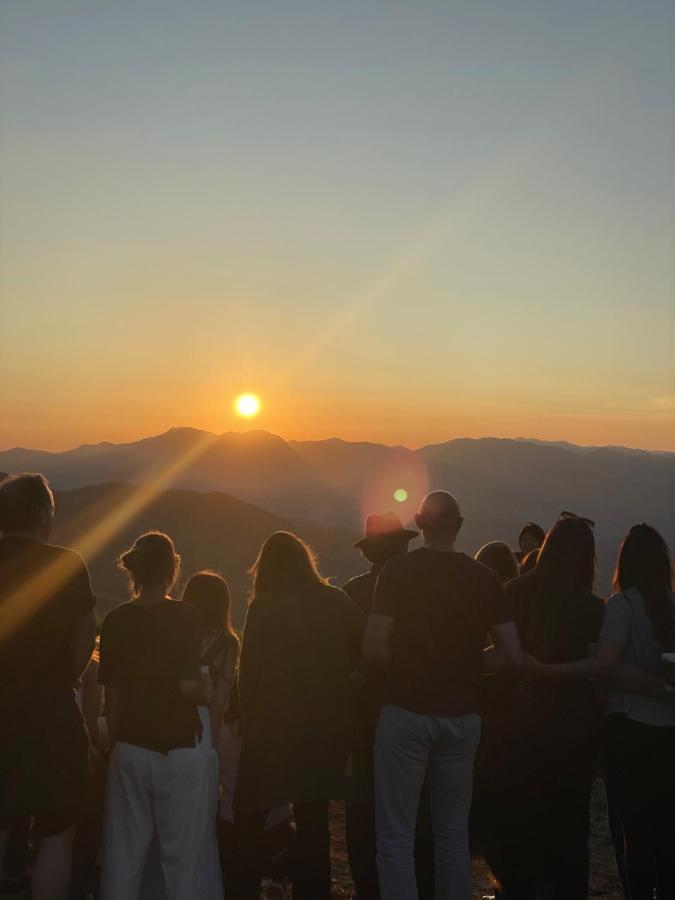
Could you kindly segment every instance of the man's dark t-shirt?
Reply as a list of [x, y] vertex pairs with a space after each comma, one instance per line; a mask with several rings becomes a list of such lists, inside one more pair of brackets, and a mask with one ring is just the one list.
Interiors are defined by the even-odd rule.
[[372, 612], [394, 618], [391, 646], [392, 658], [386, 674], [386, 701], [419, 714], [442, 717], [453, 717], [480, 712], [480, 694], [482, 675], [482, 654], [490, 628], [511, 620], [501, 582], [491, 570], [464, 554], [420, 548], [387, 563], [378, 578]]
[[[72, 645], [74, 628], [78, 620], [94, 609], [94, 599], [86, 566], [81, 557], [74, 551], [21, 536], [8, 535], [0, 539], [0, 701], [16, 699], [18, 695], [32, 695], [37, 690], [72, 689], [75, 679]], [[14, 627], [16, 613], [25, 612], [30, 607], [30, 612]], [[15, 609], [11, 608], [19, 597]]]
[[111, 611], [105, 619], [101, 636], [100, 683], [120, 690], [120, 720], [117, 740], [162, 753], [182, 747], [193, 747], [200, 728], [196, 708], [182, 696], [179, 684], [180, 680], [197, 680], [201, 679], [200, 658], [202, 631], [202, 619], [196, 608], [178, 601], [166, 601], [145, 605], [129, 601]]

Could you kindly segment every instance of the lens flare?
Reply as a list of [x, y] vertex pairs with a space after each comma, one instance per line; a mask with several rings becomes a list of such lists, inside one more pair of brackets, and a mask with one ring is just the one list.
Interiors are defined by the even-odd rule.
[[399, 488], [395, 490], [393, 495], [395, 500], [399, 503], [404, 503], [408, 498], [408, 492], [403, 488]]
[[235, 409], [238, 415], [246, 418], [250, 418], [255, 416], [259, 413], [261, 405], [260, 400], [257, 395], [251, 393], [247, 393], [238, 396], [235, 401]]

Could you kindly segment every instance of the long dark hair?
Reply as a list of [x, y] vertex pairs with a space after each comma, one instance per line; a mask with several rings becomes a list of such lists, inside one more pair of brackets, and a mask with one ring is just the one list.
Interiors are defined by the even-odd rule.
[[231, 620], [231, 598], [228, 584], [220, 574], [210, 570], [203, 570], [192, 575], [185, 586], [183, 594], [183, 601], [196, 607], [201, 613], [207, 628], [213, 630], [224, 631], [231, 635], [236, 637]]
[[536, 569], [526, 577], [537, 579], [539, 599], [533, 610], [527, 631], [527, 645], [535, 654], [539, 653], [544, 661], [554, 661], [559, 633], [559, 624], [566, 603], [578, 593], [591, 593], [594, 587], [596, 563], [593, 530], [585, 520], [575, 517], [566, 517], [558, 520], [548, 533], [538, 556]]
[[671, 595], [672, 589], [672, 567], [667, 544], [658, 531], [646, 524], [640, 524], [632, 527], [622, 543], [614, 576], [614, 590], [623, 591], [632, 588], [638, 590], [643, 597], [656, 640], [662, 647], [669, 650], [675, 646], [675, 617]]
[[272, 534], [263, 544], [256, 560], [250, 571], [253, 581], [251, 600], [263, 593], [287, 592], [299, 589], [309, 584], [322, 584], [327, 582], [318, 571], [316, 557], [310, 546], [295, 535], [284, 530]]

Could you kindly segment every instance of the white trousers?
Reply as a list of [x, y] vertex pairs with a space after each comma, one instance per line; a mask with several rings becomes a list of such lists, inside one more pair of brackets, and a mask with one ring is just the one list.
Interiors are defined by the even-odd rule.
[[195, 885], [202, 856], [209, 803], [209, 775], [206, 755], [198, 747], [177, 749], [165, 754], [118, 742], [113, 749], [108, 767], [104, 821], [103, 867], [102, 871], [101, 900], [136, 900], [140, 897], [144, 870], [153, 838], [156, 834], [163, 879], [167, 900], [195, 900]]

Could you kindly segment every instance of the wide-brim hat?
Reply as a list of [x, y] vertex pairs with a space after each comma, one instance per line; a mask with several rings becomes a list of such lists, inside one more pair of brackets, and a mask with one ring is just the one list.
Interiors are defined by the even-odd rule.
[[410, 529], [405, 529], [398, 516], [392, 510], [380, 515], [371, 515], [367, 517], [366, 522], [365, 536], [353, 545], [357, 548], [361, 548], [387, 542], [391, 540], [404, 538], [410, 540], [418, 536], [418, 532]]

